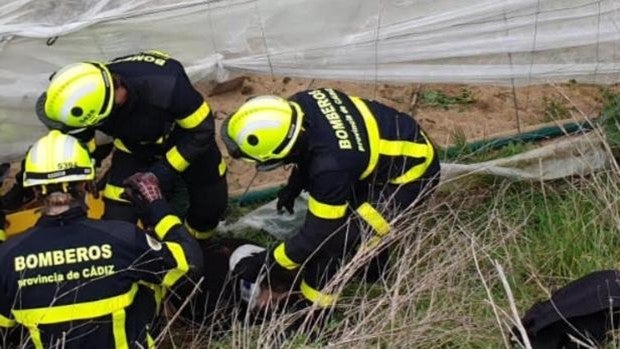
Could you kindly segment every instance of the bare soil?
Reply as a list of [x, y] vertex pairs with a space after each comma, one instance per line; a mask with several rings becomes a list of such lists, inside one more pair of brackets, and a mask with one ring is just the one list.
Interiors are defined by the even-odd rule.
[[[230, 192], [234, 195], [246, 191], [256, 173], [256, 178], [251, 185], [253, 189], [270, 186], [284, 182], [289, 174], [286, 169], [257, 174], [252, 164], [231, 159], [219, 139], [219, 128], [223, 119], [234, 112], [249, 97], [265, 94], [274, 94], [286, 97], [302, 90], [326, 87], [338, 89], [348, 94], [379, 101], [414, 116], [436, 145], [447, 147], [458, 142], [466, 142], [522, 132], [538, 127], [542, 124], [557, 123], [596, 117], [601, 111], [603, 89], [620, 93], [620, 85], [606, 86], [571, 83], [555, 85], [540, 85], [516, 88], [501, 86], [480, 86], [449, 84], [403, 84], [365, 83], [265, 76], [246, 76], [221, 84], [200, 82], [196, 85], [215, 112], [219, 144], [229, 165], [228, 179]], [[431, 98], [440, 95], [453, 99], [467, 95], [466, 101], [447, 103]], [[19, 165], [18, 161], [11, 167], [11, 177], [17, 172]], [[4, 184], [3, 189], [8, 189], [13, 183], [10, 177]]]
[[[437, 145], [446, 147], [457, 142], [467, 142], [526, 131], [542, 124], [581, 120], [598, 116], [602, 106], [602, 89], [606, 88], [616, 92], [620, 91], [620, 86], [604, 86], [573, 83], [554, 85], [540, 85], [517, 88], [494, 86], [481, 86], [446, 84], [373, 84], [280, 77], [248, 76], [223, 85], [215, 86], [199, 82], [198, 87], [216, 114], [218, 125], [226, 116], [231, 114], [249, 97], [264, 94], [274, 94], [286, 97], [303, 90], [324, 87], [331, 87], [352, 95], [376, 100], [413, 115]], [[252, 164], [233, 160], [226, 155], [229, 165], [229, 188], [233, 194], [245, 190], [255, 173]], [[259, 173], [252, 184], [253, 188], [281, 182], [286, 179], [287, 171], [283, 169], [266, 173]], [[466, 97], [452, 104], [433, 98], [440, 95], [452, 98]]]

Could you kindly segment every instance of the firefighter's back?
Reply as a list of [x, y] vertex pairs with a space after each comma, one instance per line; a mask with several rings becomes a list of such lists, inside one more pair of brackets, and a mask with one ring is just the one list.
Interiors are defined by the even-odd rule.
[[9, 306], [15, 321], [27, 330], [29, 346], [39, 348], [45, 347], [72, 348], [125, 348], [130, 343], [146, 343], [147, 328], [154, 318], [156, 307], [153, 292], [150, 288], [138, 285], [136, 270], [149, 260], [139, 259], [145, 250], [137, 236], [139, 232], [133, 224], [115, 221], [93, 221], [84, 217], [82, 210], [76, 209], [74, 217], [63, 215], [62, 219], [45, 217], [31, 230], [7, 242], [0, 250], [0, 287], [4, 290], [2, 306]]

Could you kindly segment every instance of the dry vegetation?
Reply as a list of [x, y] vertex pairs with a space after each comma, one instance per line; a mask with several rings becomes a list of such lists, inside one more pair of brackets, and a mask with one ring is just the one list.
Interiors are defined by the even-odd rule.
[[[591, 176], [552, 183], [491, 183], [486, 187], [470, 193], [439, 193], [424, 210], [415, 214], [405, 213], [391, 222], [394, 227], [390, 240], [394, 245], [391, 273], [385, 279], [372, 284], [362, 283], [352, 277], [354, 271], [368, 256], [358, 255], [349, 263], [332, 287], [343, 290], [343, 297], [333, 311], [328, 327], [318, 336], [284, 331], [292, 318], [277, 312], [263, 324], [255, 325], [239, 323], [230, 332], [218, 337], [207, 336], [209, 325], [203, 326], [203, 336], [193, 331], [192, 347], [233, 348], [295, 348], [302, 347], [409, 348], [493, 348], [509, 347], [508, 329], [515, 324], [506, 290], [512, 293], [515, 306], [521, 315], [530, 306], [570, 280], [595, 270], [616, 267], [620, 256], [618, 229], [620, 222], [618, 168]], [[502, 283], [500, 270], [504, 270], [508, 289]], [[178, 341], [181, 330], [177, 328], [175, 332]]]

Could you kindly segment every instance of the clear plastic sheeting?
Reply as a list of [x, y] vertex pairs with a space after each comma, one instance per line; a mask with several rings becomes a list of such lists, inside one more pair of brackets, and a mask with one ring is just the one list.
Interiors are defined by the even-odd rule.
[[[581, 136], [569, 137], [523, 153], [508, 157], [474, 164], [442, 163], [441, 185], [444, 191], [457, 190], [462, 190], [465, 182], [480, 177], [499, 177], [517, 181], [539, 181], [552, 180], [571, 176], [584, 175], [609, 168], [615, 164], [614, 159], [607, 147], [603, 138], [598, 133], [591, 133]], [[302, 225], [305, 218], [307, 203], [307, 194], [296, 200], [294, 215], [284, 214], [278, 214], [276, 207], [276, 199], [254, 210], [233, 224], [219, 226], [218, 230], [224, 232], [240, 232], [247, 229], [262, 230], [279, 239], [285, 239], [296, 233]]]
[[303, 193], [296, 199], [293, 214], [286, 212], [279, 213], [276, 207], [277, 199], [270, 202], [259, 207], [242, 217], [236, 222], [229, 224], [221, 223], [217, 229], [220, 232], [242, 232], [247, 229], [262, 230], [267, 232], [279, 239], [285, 239], [300, 228], [306, 216], [308, 195]]
[[14, 158], [43, 131], [34, 118], [34, 103], [38, 94], [45, 88], [49, 75], [61, 66], [77, 60], [104, 60], [146, 49], [158, 49], [168, 52], [183, 62], [192, 78], [226, 79], [232, 73], [258, 73], [329, 79], [375, 81], [528, 84], [575, 79], [581, 82], [606, 83], [619, 81], [620, 0], [357, 0], [67, 0], [4, 0], [0, 6], [0, 123], [0, 160]]
[[442, 164], [442, 183], [460, 185], [459, 179], [474, 176], [492, 176], [503, 177], [515, 180], [543, 181], [557, 179], [574, 175], [586, 175], [609, 167], [615, 163], [612, 155], [606, 145], [604, 138], [596, 132], [592, 132], [585, 135], [569, 137], [523, 153], [508, 157], [474, 164], [458, 164], [450, 163]]

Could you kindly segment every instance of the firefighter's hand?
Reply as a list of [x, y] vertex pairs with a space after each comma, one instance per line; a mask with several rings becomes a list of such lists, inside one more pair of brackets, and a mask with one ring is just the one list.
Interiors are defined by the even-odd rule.
[[149, 172], [142, 173], [138, 172], [126, 179], [123, 183], [125, 189], [121, 196], [123, 198], [131, 202], [136, 208], [136, 210], [139, 214], [147, 211], [147, 207], [154, 202], [163, 199], [163, 196], [159, 187], [159, 182], [157, 178], [154, 174]]
[[294, 189], [293, 189], [288, 185], [282, 188], [278, 193], [278, 198], [276, 206], [278, 213], [282, 214], [285, 208], [291, 216], [294, 212], [294, 206], [296, 198], [298, 197], [300, 192]]

